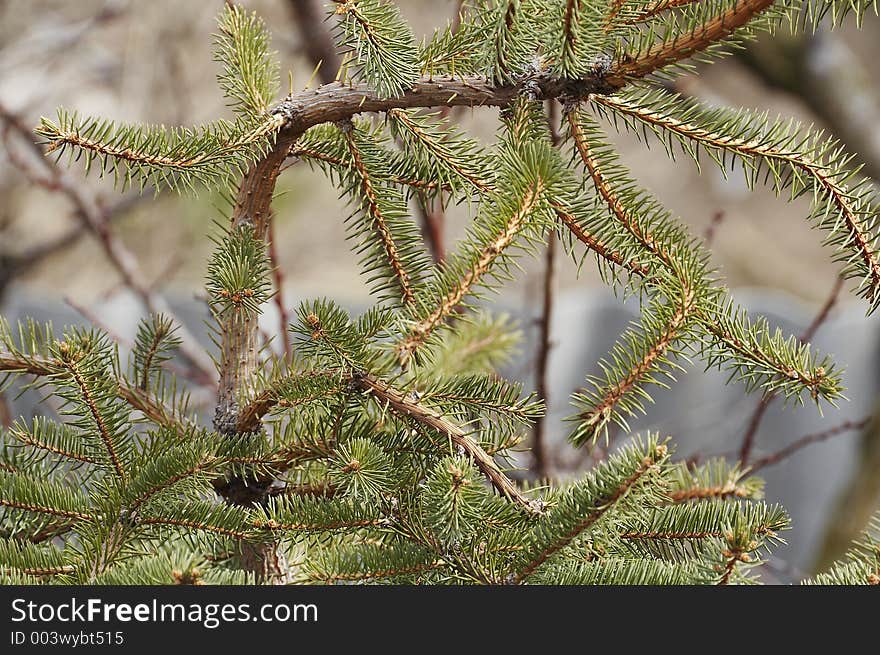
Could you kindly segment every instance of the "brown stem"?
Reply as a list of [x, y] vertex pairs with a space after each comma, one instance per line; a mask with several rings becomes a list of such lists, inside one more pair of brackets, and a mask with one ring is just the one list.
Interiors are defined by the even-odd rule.
[[415, 301], [415, 297], [410, 276], [402, 260], [396, 243], [385, 218], [378, 200], [372, 178], [363, 161], [360, 150], [354, 138], [351, 123], [343, 124], [342, 131], [353, 163], [354, 169], [360, 180], [363, 194], [366, 201], [366, 208], [372, 220], [372, 226], [382, 244], [388, 262], [397, 280], [404, 305], [412, 305]]
[[398, 344], [398, 350], [402, 363], [406, 361], [427, 339], [440, 323], [455, 310], [496, 260], [513, 241], [522, 228], [526, 219], [538, 202], [543, 189], [543, 184], [540, 180], [526, 189], [518, 209], [509, 219], [502, 233], [491, 243], [484, 248], [476, 261], [465, 273], [457, 285], [441, 298], [436, 309], [416, 323], [411, 329], [409, 335]]
[[[131, 386], [124, 380], [117, 380], [118, 385], [117, 393], [120, 397], [159, 425], [185, 429], [176, 417], [155, 398], [145, 391]], [[0, 352], [0, 371], [16, 372], [45, 377], [57, 374], [61, 368], [61, 360], [51, 360], [38, 357], [21, 358], [7, 353]]]

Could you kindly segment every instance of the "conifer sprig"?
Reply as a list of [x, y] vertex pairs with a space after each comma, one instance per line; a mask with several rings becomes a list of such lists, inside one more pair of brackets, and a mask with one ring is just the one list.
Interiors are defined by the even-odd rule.
[[274, 55], [269, 49], [269, 36], [264, 23], [255, 12], [249, 14], [243, 9], [235, 5], [227, 5], [218, 20], [219, 32], [216, 36], [214, 59], [224, 68], [218, 76], [219, 84], [235, 111], [246, 119], [258, 119], [267, 113], [277, 90], [279, 66]]
[[778, 194], [788, 190], [792, 198], [805, 194], [812, 195], [816, 203], [810, 219], [830, 235], [826, 242], [837, 247], [836, 259], [844, 263], [843, 275], [860, 280], [859, 291], [875, 308], [880, 302], [880, 255], [878, 249], [877, 198], [869, 181], [854, 176], [850, 166], [851, 157], [844, 155], [835, 141], [824, 139], [821, 134], [810, 134], [791, 121], [776, 120], [744, 110], [707, 109], [692, 101], [687, 101], [663, 91], [641, 90], [622, 96], [592, 96], [594, 105], [622, 119], [623, 124], [639, 135], [644, 125], [661, 140], [671, 154], [676, 143], [699, 164], [698, 149], [702, 149], [726, 173], [729, 163], [728, 155], [741, 161], [749, 186], [764, 178]]
[[400, 96], [418, 77], [418, 52], [411, 28], [400, 16], [398, 8], [392, 3], [385, 0], [334, 0], [336, 7], [334, 13], [341, 17], [337, 40], [343, 50], [353, 57], [358, 67], [359, 75], [381, 95], [388, 97]]

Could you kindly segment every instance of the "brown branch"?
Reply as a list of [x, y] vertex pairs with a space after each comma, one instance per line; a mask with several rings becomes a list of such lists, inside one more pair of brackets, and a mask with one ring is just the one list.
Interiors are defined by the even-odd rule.
[[445, 245], [445, 222], [446, 216], [443, 207], [443, 200], [442, 191], [436, 207], [429, 207], [430, 202], [425, 192], [419, 191], [418, 196], [417, 210], [419, 213], [422, 235], [429, 248], [434, 263], [438, 264], [444, 261], [446, 256]]
[[361, 375], [352, 377], [352, 384], [368, 393], [381, 405], [386, 405], [399, 415], [410, 418], [448, 437], [454, 445], [466, 453], [500, 493], [532, 513], [541, 512], [540, 501], [531, 500], [522, 494], [516, 486], [500, 469], [494, 459], [484, 451], [476, 441], [459, 426], [451, 422], [432, 409], [424, 406], [382, 381], [370, 375]]
[[51, 444], [37, 440], [34, 436], [25, 430], [15, 430], [10, 432], [11, 436], [24, 445], [46, 451], [66, 458], [84, 463], [93, 464], [98, 464], [99, 460], [80, 453], [70, 452], [56, 447]]
[[[653, 345], [624, 378], [608, 389], [600, 403], [588, 412], [581, 413], [580, 418], [588, 425], [595, 425], [610, 415], [612, 409], [643, 377], [667, 351], [689, 319], [697, 310], [694, 300], [694, 293], [688, 280], [680, 278], [683, 294], [680, 299], [669, 299], [676, 303], [676, 309]], [[597, 192], [621, 224], [671, 270], [676, 271], [672, 254], [663, 250], [652, 236], [645, 232], [623, 205], [616, 192], [612, 189], [593, 154], [575, 112], [570, 112], [568, 118], [571, 134], [577, 151], [594, 183]]]
[[619, 535], [621, 539], [634, 540], [685, 540], [715, 538], [723, 536], [723, 533], [719, 531], [701, 531], [679, 532], [641, 531], [628, 531]]
[[646, 278], [649, 274], [649, 267], [634, 261], [625, 261], [617, 251], [610, 250], [607, 245], [593, 235], [586, 232], [578, 223], [575, 217], [563, 206], [555, 202], [550, 202], [557, 217], [573, 236], [602, 258], [609, 262], [627, 270], [631, 273]]
[[75, 572], [75, 567], [69, 565], [65, 566], [62, 566], [50, 568], [30, 568], [18, 569], [21, 573], [36, 577], [69, 574]]
[[91, 515], [71, 510], [63, 510], [46, 506], [20, 502], [0, 497], [0, 505], [12, 508], [66, 518], [89, 521], [95, 518]]
[[862, 430], [870, 423], [871, 417], [867, 417], [857, 421], [846, 421], [836, 426], [820, 432], [801, 437], [785, 447], [769, 455], [755, 460], [748, 469], [752, 473], [764, 468], [777, 464], [798, 451], [812, 444], [824, 441], [832, 437], [849, 432]]
[[[297, 159], [312, 159], [318, 161], [322, 161], [337, 167], [352, 169], [353, 167], [352, 163], [317, 150], [296, 144], [293, 144], [287, 156], [295, 161], [285, 165], [281, 170], [286, 170], [286, 168], [295, 163]], [[399, 185], [428, 190], [440, 188], [446, 190], [450, 190], [446, 184], [442, 186], [435, 181], [407, 178], [392, 174], [388, 176], [388, 180]]]
[[705, 244], [707, 248], [711, 247], [714, 241], [717, 231], [725, 217], [724, 211], [719, 210], [714, 213], [709, 224], [706, 229], [703, 236]]
[[[554, 233], [550, 231], [545, 256], [545, 267], [543, 279], [542, 308], [539, 323], [539, 344], [536, 363], [536, 390], [538, 397], [542, 399], [547, 408], [549, 401], [549, 385], [548, 376], [550, 352], [553, 346], [551, 339], [551, 326], [553, 307], [553, 288], [555, 264], [556, 239]], [[547, 477], [548, 467], [545, 438], [546, 413], [542, 413], [534, 422], [532, 444], [533, 467], [536, 475], [541, 478]]]
[[726, 559], [724, 565], [718, 568], [722, 575], [717, 585], [722, 586], [728, 585], [734, 572], [738, 562], [742, 562], [747, 563], [751, 561], [750, 555], [741, 547], [730, 545], [729, 548], [722, 553]]
[[[236, 430], [240, 433], [248, 433], [259, 429], [262, 420], [275, 406], [292, 407], [308, 403], [345, 390], [350, 377], [337, 370], [323, 370], [288, 376], [274, 386], [276, 387], [265, 389], [240, 410]], [[339, 386], [310, 396], [291, 401], [286, 400], [278, 391], [278, 385], [299, 377], [308, 378], [327, 377], [339, 379]]]
[[683, 296], [680, 300], [675, 311], [656, 340], [624, 378], [613, 385], [606, 391], [600, 402], [587, 412], [580, 413], [578, 417], [585, 423], [590, 426], [599, 424], [611, 415], [613, 409], [627, 393], [631, 391], [656, 364], [679, 337], [689, 318], [695, 312], [694, 296], [693, 291], [685, 287]]

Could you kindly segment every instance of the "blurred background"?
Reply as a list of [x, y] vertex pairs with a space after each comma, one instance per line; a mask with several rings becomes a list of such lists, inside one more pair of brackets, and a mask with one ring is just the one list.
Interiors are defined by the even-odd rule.
[[[198, 196], [119, 194], [111, 181], [43, 166], [28, 134], [42, 114], [53, 118], [57, 105], [121, 121], [192, 125], [229, 114], [217, 85], [211, 47], [219, 1], [0, 0], [0, 314], [12, 322], [29, 316], [62, 324], [97, 322], [124, 345], [132, 340], [138, 320], [150, 310], [171, 308], [197, 342], [207, 343], [202, 283], [215, 221], [225, 222], [222, 200], [204, 191]], [[765, 189], [747, 190], [743, 177], [707, 168], [701, 176], [688, 159], [672, 165], [659, 147], [650, 150], [627, 135], [613, 136], [634, 175], [710, 244], [715, 262], [739, 302], [792, 335], [812, 334], [812, 343], [844, 367], [848, 399], [836, 407], [784, 408], [779, 400], [765, 404], [696, 362], [672, 390], [656, 389], [648, 416], [632, 424], [633, 430], [656, 430], [673, 437], [678, 456], [699, 461], [716, 454], [736, 459], [744, 441], [752, 441], [750, 461], [767, 481], [766, 499], [784, 504], [794, 520], [788, 543], [770, 563], [769, 576], [782, 583], [797, 580], [838, 555], [877, 507], [880, 494], [880, 433], [874, 420], [880, 388], [880, 333], [877, 318], [865, 317], [866, 305], [840, 288], [829, 252], [807, 222], [808, 202], [787, 203]], [[853, 25], [807, 37], [767, 36], [738, 54], [676, 80], [676, 90], [714, 104], [762, 109], [813, 124], [839, 137], [869, 177], [880, 178], [880, 18], [868, 16], [861, 31]], [[495, 310], [515, 317], [523, 335], [519, 358], [503, 373], [545, 393], [550, 406], [542, 438], [546, 474], [565, 478], [592, 461], [566, 444], [569, 398], [638, 313], [637, 305], [617, 299], [604, 287], [589, 258], [581, 269], [559, 249], [554, 256], [520, 260], [524, 271], [498, 295]], [[281, 307], [289, 311], [303, 298], [328, 296], [357, 312], [371, 302], [345, 238], [346, 203], [320, 173], [301, 163], [283, 172], [275, 205], [275, 257], [285, 283]], [[251, 0], [236, 3], [257, 10], [269, 24], [284, 73], [290, 69], [298, 89], [308, 83], [318, 59], [325, 59], [314, 83], [335, 75], [321, 0]], [[419, 38], [455, 17], [459, 0], [397, 0]], [[451, 207], [442, 218], [414, 209], [414, 217], [442, 228], [444, 248], [452, 248], [468, 223], [464, 208]], [[453, 112], [452, 118], [489, 142], [497, 127], [497, 110]], [[0, 398], [0, 421], [43, 411], [33, 399]], [[266, 334], [277, 333], [280, 309], [274, 303], [263, 318]], [[550, 320], [544, 320], [548, 260], [552, 262]], [[194, 398], [210, 411], [211, 393], [206, 388]]]

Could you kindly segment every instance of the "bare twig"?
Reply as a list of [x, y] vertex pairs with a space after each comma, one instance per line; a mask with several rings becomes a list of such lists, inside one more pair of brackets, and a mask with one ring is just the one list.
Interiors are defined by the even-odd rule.
[[323, 13], [321, 0], [287, 0], [295, 18], [304, 53], [313, 65], [319, 66], [317, 74], [323, 83], [333, 82], [336, 78], [340, 63], [333, 38], [326, 22], [322, 17]]
[[704, 233], [704, 241], [707, 248], [711, 247], [714, 241], [717, 231], [725, 217], [725, 213], [719, 210], [714, 213], [711, 220]]
[[274, 300], [279, 314], [280, 332], [280, 338], [282, 342], [285, 362], [290, 363], [292, 355], [292, 347], [288, 327], [290, 322], [284, 299], [284, 277], [280, 265], [276, 237], [275, 221], [270, 221], [268, 244], [268, 253], [272, 268], [275, 290]]
[[[553, 293], [555, 272], [555, 259], [557, 244], [554, 232], [549, 231], [547, 241], [542, 290], [542, 309], [539, 321], [539, 340], [536, 363], [536, 390], [538, 395], [544, 402], [545, 408], [549, 406], [549, 383], [548, 378], [550, 353], [553, 346], [551, 339], [552, 316], [554, 301]], [[533, 468], [536, 475], [542, 478], [547, 476], [548, 467], [545, 437], [546, 413], [537, 417], [534, 423], [532, 445]], [[548, 127], [553, 145], [558, 147], [562, 139], [557, 127], [559, 120], [559, 103], [551, 101], [548, 108]]]
[[847, 421], [821, 432], [803, 436], [785, 447], [767, 456], [754, 460], [749, 468], [749, 472], [753, 473], [761, 469], [777, 464], [802, 449], [812, 444], [824, 441], [832, 437], [849, 432], [863, 430], [869, 423], [872, 417], [866, 417], [857, 421]]

